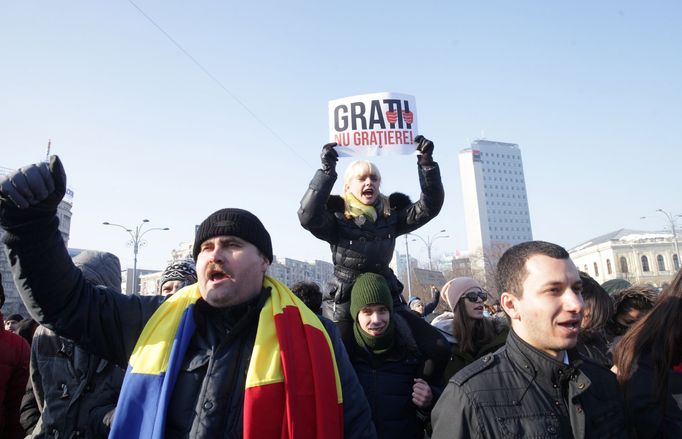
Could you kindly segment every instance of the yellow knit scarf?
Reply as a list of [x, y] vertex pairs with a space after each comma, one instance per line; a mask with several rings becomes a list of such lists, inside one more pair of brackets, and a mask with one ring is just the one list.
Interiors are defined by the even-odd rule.
[[346, 192], [343, 196], [346, 206], [345, 213], [354, 218], [363, 215], [372, 221], [373, 223], [376, 222], [377, 216], [377, 211], [373, 205], [368, 205], [363, 203], [359, 200], [350, 192]]

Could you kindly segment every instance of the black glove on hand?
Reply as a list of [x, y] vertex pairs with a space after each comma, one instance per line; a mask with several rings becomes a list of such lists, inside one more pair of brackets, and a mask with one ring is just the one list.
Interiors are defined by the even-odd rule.
[[44, 162], [23, 167], [6, 177], [0, 178], [0, 223], [4, 226], [18, 225], [24, 222], [50, 217], [55, 215], [58, 206], [66, 191], [66, 175], [60, 160], [57, 156], [51, 156], [49, 164]]
[[326, 174], [330, 175], [335, 173], [335, 167], [338, 160], [338, 153], [334, 148], [338, 144], [335, 142], [329, 143], [323, 146], [322, 151], [320, 157], [321, 159], [322, 169]]
[[421, 166], [431, 166], [434, 164], [432, 156], [434, 146], [433, 142], [427, 139], [423, 135], [419, 135], [414, 139], [417, 144], [417, 151], [419, 152], [418, 159], [418, 164]]

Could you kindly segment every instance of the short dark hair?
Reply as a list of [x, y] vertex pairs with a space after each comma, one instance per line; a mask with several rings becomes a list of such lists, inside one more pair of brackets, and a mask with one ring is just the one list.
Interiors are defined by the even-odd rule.
[[301, 299], [310, 310], [317, 314], [321, 314], [322, 294], [319, 285], [313, 282], [306, 282], [299, 282], [293, 285], [291, 289], [294, 294]]
[[497, 284], [500, 293], [504, 292], [508, 292], [520, 298], [523, 292], [522, 285], [528, 274], [525, 267], [526, 261], [531, 257], [537, 255], [542, 255], [557, 259], [569, 259], [570, 257], [567, 251], [562, 247], [552, 243], [541, 241], [528, 241], [513, 246], [505, 251], [497, 264], [496, 279]]

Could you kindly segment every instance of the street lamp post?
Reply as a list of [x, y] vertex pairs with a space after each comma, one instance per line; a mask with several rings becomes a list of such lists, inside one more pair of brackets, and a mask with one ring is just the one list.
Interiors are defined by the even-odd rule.
[[408, 299], [409, 301], [409, 297], [412, 295], [411, 288], [411, 282], [410, 267], [410, 263], [409, 248], [407, 234], [405, 235], [406, 257], [407, 273], [408, 295]]
[[147, 244], [142, 238], [149, 232], [155, 230], [165, 230], [163, 231], [171, 230], [167, 227], [161, 228], [151, 228], [143, 230], [145, 225], [150, 221], [147, 219], [143, 219], [141, 223], [133, 230], [122, 225], [108, 222], [102, 222], [103, 225], [113, 226], [121, 228], [129, 234], [131, 238], [129, 245], [132, 245], [134, 256], [133, 279], [133, 295], [137, 294], [137, 259], [139, 248]]
[[674, 215], [662, 209], [657, 209], [656, 212], [662, 213], [668, 221], [670, 225], [673, 237], [673, 242], [675, 253], [679, 262], [680, 255], [678, 246], [676, 229], [675, 224], [675, 218], [682, 217], [682, 215], [678, 214]]
[[414, 233], [407, 233], [410, 235], [418, 238], [424, 243], [427, 248], [428, 257], [429, 263], [429, 270], [433, 271], [431, 250], [433, 244], [437, 239], [444, 238], [448, 238], [450, 235], [441, 235], [447, 231], [444, 229], [431, 236], [429, 236], [425, 239], [419, 235]]

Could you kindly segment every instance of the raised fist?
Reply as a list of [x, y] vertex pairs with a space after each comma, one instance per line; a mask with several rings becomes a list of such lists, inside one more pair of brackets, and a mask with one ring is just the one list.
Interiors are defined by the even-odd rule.
[[23, 167], [9, 175], [0, 179], [0, 214], [3, 224], [8, 223], [4, 220], [17, 220], [13, 214], [24, 210], [26, 214], [18, 215], [26, 219], [30, 219], [54, 214], [66, 191], [66, 175], [60, 160], [57, 156], [51, 156], [49, 164], [44, 162]]
[[432, 157], [434, 146], [433, 142], [421, 135], [418, 135], [414, 140], [417, 144], [417, 148], [416, 148], [419, 153], [418, 158], [418, 162], [420, 166], [430, 166], [434, 164]]
[[336, 162], [338, 161], [338, 154], [334, 147], [338, 145], [336, 142], [324, 144], [320, 157], [321, 159], [322, 169], [325, 173], [330, 174], [334, 173], [335, 171]]

